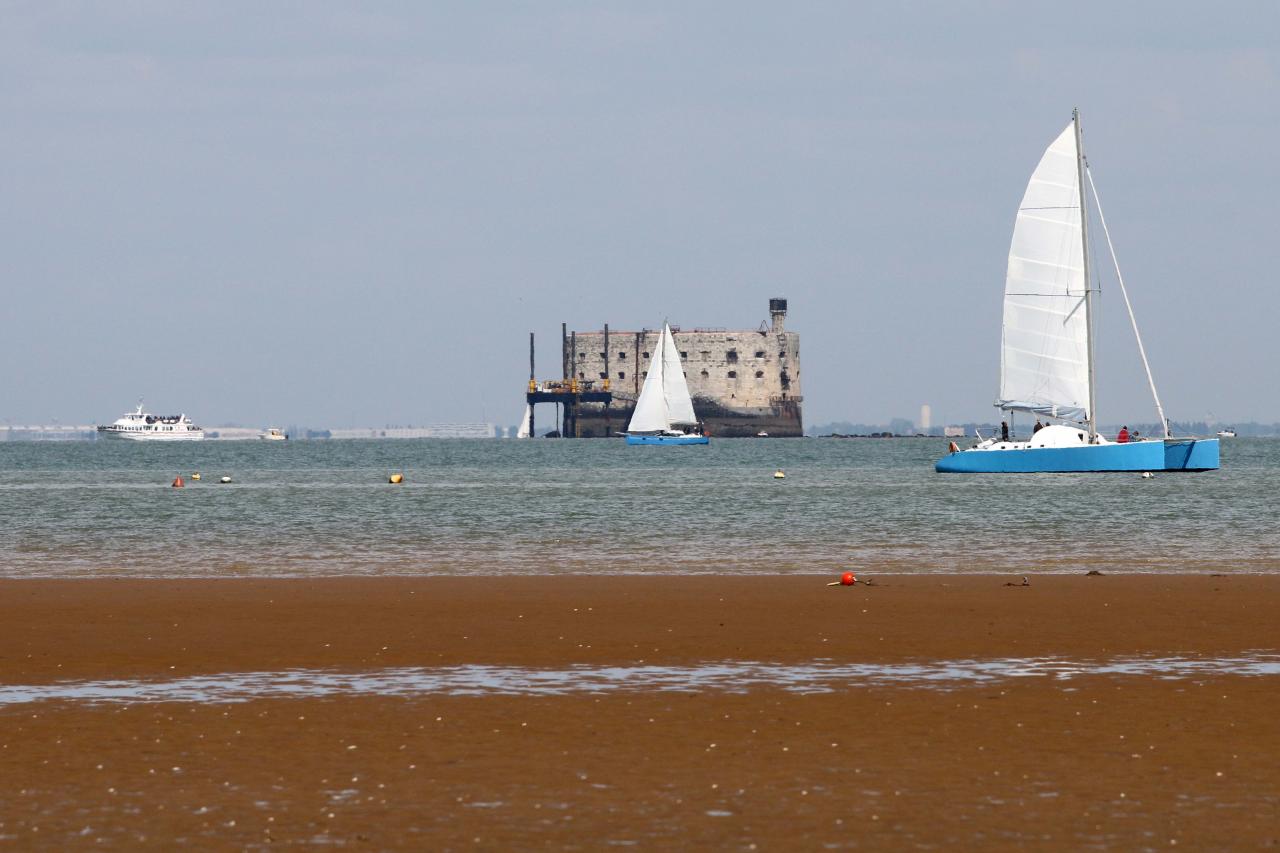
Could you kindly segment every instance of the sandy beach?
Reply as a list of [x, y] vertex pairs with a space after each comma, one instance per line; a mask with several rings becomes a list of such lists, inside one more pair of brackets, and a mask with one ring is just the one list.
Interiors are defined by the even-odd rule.
[[[560, 695], [336, 695], [227, 703], [16, 701], [0, 706], [0, 841], [19, 847], [167, 847], [178, 841], [233, 848], [305, 844], [448, 849], [656, 847], [888, 849], [946, 847], [1100, 849], [1237, 848], [1280, 844], [1273, 814], [1280, 798], [1280, 729], [1273, 725], [1280, 675], [1241, 676], [1220, 668], [1174, 679], [1146, 674], [1092, 674], [1085, 665], [1069, 678], [1021, 677], [986, 683], [863, 685], [822, 693], [798, 693], [770, 685], [742, 690], [570, 692]], [[1027, 588], [1004, 576], [882, 576], [871, 587], [826, 587], [829, 576], [726, 577], [343, 578], [316, 580], [41, 580], [0, 582], [0, 687], [114, 679], [157, 681], [194, 676], [300, 669], [372, 674], [402, 667], [690, 666], [714, 662], [898, 664], [1052, 656], [1082, 662], [1171, 657], [1211, 660], [1278, 651], [1280, 576], [1038, 575]]]

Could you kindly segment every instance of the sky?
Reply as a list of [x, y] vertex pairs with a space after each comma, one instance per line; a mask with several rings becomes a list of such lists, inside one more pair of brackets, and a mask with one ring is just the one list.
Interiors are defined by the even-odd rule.
[[[1168, 415], [1175, 420], [1277, 421], [1277, 208], [1280, 204], [1280, 6], [1270, 3], [572, 3], [0, 2], [0, 419], [17, 422], [107, 423], [144, 396], [151, 411], [190, 413], [201, 424], [352, 426], [460, 421], [518, 422], [528, 370], [528, 332], [537, 332], [540, 376], [558, 375], [560, 322], [581, 330], [679, 326], [756, 328], [774, 295], [789, 298], [788, 327], [800, 333], [805, 422], [913, 420], [928, 402], [935, 424], [995, 418], [1002, 287], [1014, 214], [1032, 168], [1079, 106], [1091, 166]], [[1105, 278], [1098, 315], [1099, 419], [1155, 420], [1119, 291]]]

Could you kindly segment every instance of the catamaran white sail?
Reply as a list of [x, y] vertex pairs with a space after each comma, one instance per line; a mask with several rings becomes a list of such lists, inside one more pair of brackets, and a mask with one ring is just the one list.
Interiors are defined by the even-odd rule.
[[1032, 175], [1017, 214], [1008, 261], [1003, 314], [1000, 385], [997, 406], [1010, 417], [1018, 411], [1061, 422], [1039, 430], [1026, 442], [990, 439], [961, 452], [957, 446], [935, 466], [938, 472], [1008, 472], [1205, 470], [1219, 467], [1218, 439], [1174, 439], [1170, 434], [1117, 262], [1116, 274], [1129, 314], [1163, 433], [1159, 439], [1110, 443], [1098, 433], [1092, 310], [1094, 288], [1090, 273], [1088, 198], [1092, 197], [1114, 263], [1115, 254], [1083, 151], [1079, 112], [1045, 152]]
[[[669, 325], [665, 324], [625, 435], [628, 444], [706, 444], [710, 441], [700, 430], [680, 358]], [[689, 432], [678, 427], [690, 427]]]
[[532, 404], [527, 404], [523, 418], [516, 434], [516, 438], [530, 438], [532, 430], [532, 417], [533, 413]]

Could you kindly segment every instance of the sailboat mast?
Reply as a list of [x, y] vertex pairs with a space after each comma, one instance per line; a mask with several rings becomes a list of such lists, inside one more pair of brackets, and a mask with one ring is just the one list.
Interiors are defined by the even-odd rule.
[[1077, 160], [1083, 268], [1085, 290], [1084, 299], [1087, 348], [1088, 382], [1088, 421], [1090, 444], [1097, 437], [1096, 398], [1096, 391], [1091, 279], [1089, 265], [1088, 212], [1086, 204], [1085, 171], [1085, 160], [1083, 151], [1082, 134], [1078, 109], [1073, 109]]

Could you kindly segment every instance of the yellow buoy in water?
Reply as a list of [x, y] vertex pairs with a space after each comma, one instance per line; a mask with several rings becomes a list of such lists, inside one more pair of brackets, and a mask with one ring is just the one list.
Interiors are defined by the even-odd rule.
[[193, 472], [190, 478], [194, 481], [198, 481], [202, 478], [199, 472]]
[[394, 484], [399, 484], [403, 482], [403, 475], [399, 473], [396, 473], [389, 476], [389, 483]]
[[784, 472], [780, 469], [775, 471], [773, 477], [776, 479], [782, 479], [786, 476]]

